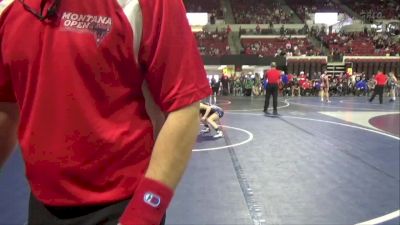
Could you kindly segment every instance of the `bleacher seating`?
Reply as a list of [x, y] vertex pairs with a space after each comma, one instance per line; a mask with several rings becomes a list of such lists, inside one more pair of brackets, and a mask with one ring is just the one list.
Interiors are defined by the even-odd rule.
[[349, 7], [358, 14], [366, 21], [370, 22], [376, 19], [400, 19], [400, 5], [398, 1], [394, 1], [380, 0], [382, 1], [376, 0], [365, 0], [361, 1], [345, 0], [340, 1]]
[[373, 41], [375, 47], [375, 51], [377, 55], [388, 55], [395, 56], [396, 54], [400, 54], [400, 43], [390, 38], [386, 35], [376, 35], [372, 37], [372, 41]]
[[[361, 56], [365, 55], [378, 56], [382, 56], [389, 55], [394, 56], [400, 54], [400, 43], [392, 41], [388, 36], [376, 34], [374, 31], [368, 31], [366, 26], [364, 33], [340, 34], [326, 34], [327, 27], [319, 28], [316, 26], [305, 26], [301, 29], [297, 26], [286, 26], [294, 11], [304, 20], [309, 19], [307, 16], [311, 13], [320, 12], [343, 12], [337, 1], [331, 0], [284, 0], [293, 11], [289, 10], [280, 4], [286, 4], [276, 0], [229, 0], [236, 24], [253, 24], [254, 26], [244, 26], [236, 27], [236, 31], [239, 27], [239, 36], [245, 35], [274, 35], [277, 37], [269, 38], [242, 38], [241, 43], [242, 49], [237, 49], [237, 43], [233, 43], [234, 48], [234, 52], [250, 55], [267, 56], [275, 56], [322, 55], [322, 49], [316, 48], [312, 45], [310, 40], [314, 38], [319, 39], [326, 48], [324, 52], [333, 56], [331, 59], [340, 61], [342, 56]], [[398, 18], [400, 13], [400, 5], [393, 2], [389, 4], [386, 0], [377, 0], [380, 2], [375, 2], [375, 0], [367, 0], [360, 2], [354, 2], [351, 0], [340, 0], [358, 13], [363, 12], [369, 14], [372, 12], [371, 18], [392, 18]], [[226, 31], [221, 31], [209, 32], [207, 31], [194, 34], [198, 42], [199, 51], [203, 55], [218, 56], [231, 54]], [[183, 0], [188, 12], [207, 12], [215, 15], [223, 15], [222, 5], [220, 0], [209, 0], [205, 1], [191, 0]], [[280, 28], [275, 26], [282, 23], [285, 24]], [[289, 41], [291, 48], [286, 48]], [[305, 38], [297, 38], [300, 34]], [[298, 36], [288, 41], [293, 36]], [[265, 25], [260, 24], [269, 24], [269, 26]]]
[[309, 42], [307, 38], [294, 38], [290, 39], [282, 38], [263, 38], [265, 39], [257, 38], [242, 38], [241, 42], [244, 49], [244, 54], [249, 55], [268, 56], [285, 55], [289, 52], [292, 52], [292, 55], [319, 55], [321, 54], [318, 49], [315, 49], [313, 45]]
[[322, 40], [327, 47], [331, 50], [331, 52], [335, 51], [340, 53], [343, 55], [353, 56], [372, 55], [382, 56], [387, 54], [394, 55], [400, 51], [400, 44], [393, 43], [390, 39], [382, 37], [378, 35], [374, 36], [365, 35], [364, 33], [352, 33], [348, 34], [332, 34], [322, 37]]
[[183, 1], [187, 12], [206, 12], [212, 14], [216, 16], [216, 18], [221, 19], [223, 18], [223, 12], [221, 8], [220, 1], [221, 0], [209, 0], [205, 1], [199, 0], [185, 0]]
[[342, 54], [349, 55], [353, 55], [374, 54], [375, 50], [372, 40], [368, 37], [363, 36], [356, 34], [349, 35], [341, 34], [331, 34], [323, 37], [322, 36], [322, 40], [326, 46], [332, 52], [336, 51]]
[[280, 7], [279, 3], [271, 1], [261, 0], [231, 0], [232, 8], [234, 17], [237, 24], [263, 24], [276, 23], [274, 24], [288, 23], [291, 16], [291, 12], [286, 12]]
[[337, 4], [330, 0], [286, 0], [287, 3], [299, 17], [300, 19], [305, 20], [310, 19], [309, 15], [310, 13], [323, 12], [342, 12], [342, 10]]
[[195, 36], [198, 43], [198, 48], [201, 54], [204, 55], [213, 56], [228, 55], [230, 54], [230, 50], [228, 40], [227, 33], [223, 31], [221, 32], [216, 31], [214, 32], [202, 31], [204, 32], [198, 32], [194, 33]]

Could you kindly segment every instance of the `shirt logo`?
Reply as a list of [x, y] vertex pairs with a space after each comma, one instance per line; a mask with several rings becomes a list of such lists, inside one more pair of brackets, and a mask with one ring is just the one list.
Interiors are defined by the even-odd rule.
[[146, 194], [145, 192], [144, 198], [144, 202], [155, 208], [159, 206], [161, 202], [161, 198], [159, 196], [152, 193], [151, 192], [147, 192]]
[[85, 32], [92, 33], [95, 38], [96, 43], [98, 46], [111, 31], [112, 27], [112, 18], [105, 16], [97, 16], [86, 14], [80, 14], [69, 12], [64, 12], [61, 18], [61, 22], [64, 29], [77, 32]]

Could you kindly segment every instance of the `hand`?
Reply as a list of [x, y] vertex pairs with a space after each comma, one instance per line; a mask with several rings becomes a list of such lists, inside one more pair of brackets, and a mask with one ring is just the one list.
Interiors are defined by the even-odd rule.
[[203, 122], [207, 121], [206, 120], [206, 118], [202, 117], [201, 120]]

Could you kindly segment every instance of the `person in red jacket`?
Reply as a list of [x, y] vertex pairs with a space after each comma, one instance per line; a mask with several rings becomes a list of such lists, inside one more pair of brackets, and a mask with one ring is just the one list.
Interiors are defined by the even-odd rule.
[[378, 71], [375, 77], [376, 83], [373, 94], [369, 100], [369, 102], [372, 102], [377, 94], [378, 96], [379, 94], [379, 101], [381, 105], [383, 102], [383, 94], [384, 88], [388, 80], [387, 76], [381, 71]]
[[42, 0], [28, 0], [22, 1], [2, 0], [0, 7], [0, 168], [9, 156], [18, 139], [26, 166], [26, 174], [31, 190], [28, 224], [53, 225], [92, 225], [105, 224], [140, 225], [158, 225], [162, 222], [167, 209], [189, 160], [199, 127], [199, 101], [211, 93], [197, 45], [187, 20], [184, 6], [181, 0], [88, 0], [82, 1]]
[[267, 71], [265, 75], [265, 79], [269, 81], [266, 88], [266, 92], [264, 108], [264, 113], [269, 114], [268, 110], [270, 98], [272, 94], [273, 100], [273, 113], [274, 115], [278, 115], [277, 108], [278, 100], [278, 85], [280, 81], [281, 83], [280, 79], [281, 71], [276, 69], [276, 63], [272, 61], [271, 65], [271, 69]]

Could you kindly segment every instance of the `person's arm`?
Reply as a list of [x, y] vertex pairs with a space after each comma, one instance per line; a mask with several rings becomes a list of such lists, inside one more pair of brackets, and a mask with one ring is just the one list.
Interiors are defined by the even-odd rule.
[[[147, 84], [148, 89], [155, 103], [163, 113], [167, 113], [166, 119], [157, 137], [149, 160], [143, 158], [143, 163], [150, 163], [136, 184], [132, 199], [121, 216], [119, 222], [124, 225], [159, 225], [174, 195], [174, 191], [182, 176], [189, 160], [199, 127], [199, 101], [211, 95], [211, 91], [201, 58], [197, 48], [197, 44], [187, 20], [185, 8], [181, 0], [140, 0], [140, 19], [136, 21], [141, 24], [136, 30], [141, 31], [139, 47], [137, 53], [137, 60]], [[143, 151], [143, 156], [148, 155], [149, 147]]]
[[185, 108], [169, 113], [156, 141], [151, 158], [150, 164], [145, 176], [146, 177], [160, 182], [166, 185], [172, 189], [175, 189], [181, 178], [187, 165], [192, 152], [192, 148], [195, 142], [199, 127], [199, 119], [198, 115], [199, 109], [199, 103], [197, 102]]
[[202, 116], [202, 120], [206, 120], [209, 115], [211, 111], [211, 107], [209, 105], [208, 107], [207, 105], [206, 110], [203, 117]]
[[133, 197], [122, 216], [118, 225], [134, 225], [138, 224], [153, 225], [157, 225], [163, 216], [176, 188], [182, 177], [190, 159], [193, 146], [195, 142], [199, 127], [199, 119], [198, 115], [199, 109], [199, 101], [169, 113], [163, 126], [159, 133], [154, 146], [149, 165], [144, 177], [137, 188]]
[[16, 103], [12, 103], [0, 102], [0, 169], [8, 158], [12, 151], [15, 147], [17, 142], [17, 130], [19, 118], [19, 113], [18, 108]]
[[118, 225], [135, 225], [139, 224], [150, 225], [158, 225], [166, 210], [173, 196], [174, 192], [182, 177], [190, 159], [193, 146], [195, 142], [199, 127], [199, 119], [198, 115], [199, 109], [199, 102], [195, 102], [185, 107], [173, 111], [168, 114], [154, 145], [149, 166], [144, 176], [138, 186], [133, 197], [122, 216]]

